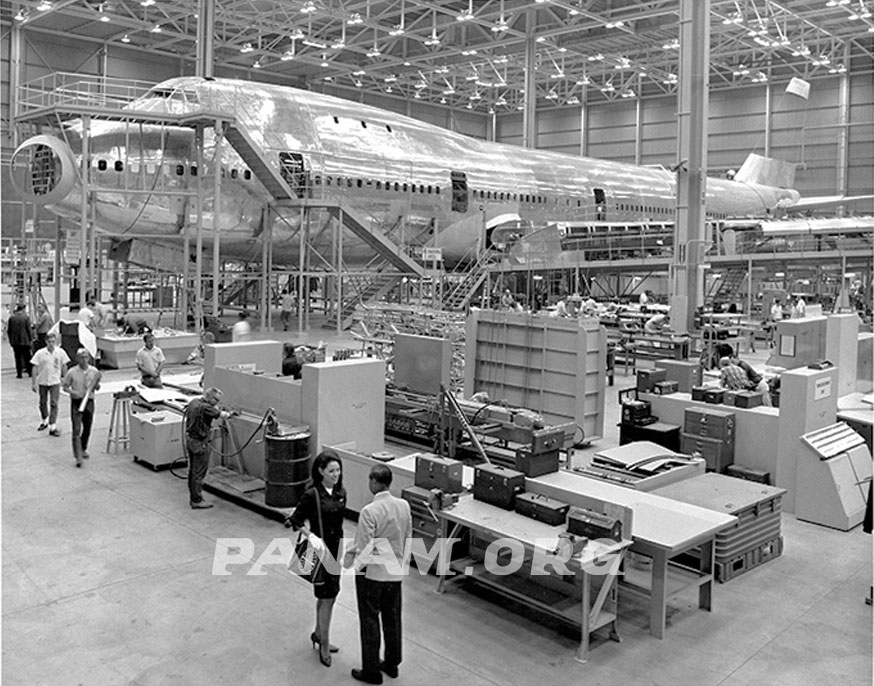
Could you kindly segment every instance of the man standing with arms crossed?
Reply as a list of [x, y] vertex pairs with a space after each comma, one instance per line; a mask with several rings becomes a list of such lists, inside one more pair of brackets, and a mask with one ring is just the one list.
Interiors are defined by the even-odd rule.
[[32, 383], [32, 391], [39, 394], [39, 408], [41, 416], [41, 422], [38, 427], [38, 431], [49, 429], [50, 436], [60, 436], [56, 424], [61, 381], [66, 373], [69, 357], [63, 349], [56, 346], [57, 334], [53, 333], [46, 333], [44, 341], [46, 346], [36, 351], [31, 360], [33, 366]]
[[136, 365], [142, 376], [141, 382], [145, 387], [159, 389], [164, 387], [160, 377], [164, 364], [165, 360], [162, 350], [155, 345], [155, 339], [153, 333], [146, 333], [143, 337], [144, 345], [136, 354]]
[[186, 445], [189, 463], [188, 474], [188, 482], [190, 505], [191, 509], [207, 509], [213, 507], [213, 504], [204, 500], [202, 494], [202, 485], [209, 469], [209, 436], [214, 419], [227, 419], [231, 413], [219, 409], [218, 404], [223, 392], [215, 387], [209, 387], [202, 397], [193, 399], [185, 409], [186, 435]]
[[[374, 497], [361, 511], [354, 544], [346, 553], [344, 564], [347, 568], [356, 565], [356, 592], [359, 617], [362, 664], [362, 669], [352, 669], [351, 674], [354, 679], [371, 684], [383, 684], [382, 672], [392, 678], [398, 677], [398, 667], [402, 659], [402, 605], [401, 583], [408, 567], [409, 544], [412, 536], [412, 523], [409, 503], [390, 494], [389, 489], [392, 482], [392, 471], [385, 465], [379, 464], [370, 469], [369, 488]], [[380, 622], [385, 645], [384, 660], [380, 662]]]
[[86, 348], [79, 348], [76, 353], [77, 365], [68, 370], [63, 380], [62, 386], [71, 398], [72, 445], [77, 467], [81, 467], [83, 459], [90, 458], [87, 450], [94, 414], [94, 402], [93, 393], [99, 388], [102, 375], [96, 368], [90, 365], [90, 354]]

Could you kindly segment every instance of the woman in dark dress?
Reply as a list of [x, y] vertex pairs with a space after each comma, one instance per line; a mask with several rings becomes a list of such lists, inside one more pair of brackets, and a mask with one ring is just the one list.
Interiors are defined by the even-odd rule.
[[[318, 647], [320, 662], [327, 667], [331, 666], [330, 653], [340, 650], [329, 643], [329, 632], [334, 604], [340, 589], [340, 545], [343, 535], [343, 522], [346, 503], [346, 493], [342, 483], [342, 466], [338, 455], [335, 451], [328, 449], [319, 454], [313, 462], [311, 475], [313, 486], [305, 491], [291, 517], [291, 524], [295, 530], [317, 538], [310, 541], [318, 548], [321, 541], [331, 556], [324, 558], [324, 568], [319, 574], [319, 583], [313, 583], [314, 594], [317, 599], [315, 629], [310, 637], [314, 648]], [[317, 508], [320, 502], [321, 508], [321, 527]]]

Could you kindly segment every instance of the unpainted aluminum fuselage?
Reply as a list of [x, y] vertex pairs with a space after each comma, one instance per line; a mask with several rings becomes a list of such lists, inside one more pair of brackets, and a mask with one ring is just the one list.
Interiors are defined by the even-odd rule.
[[[254, 82], [186, 77], [165, 81], [126, 108], [133, 112], [215, 115], [245, 132], [263, 160], [280, 175], [291, 159], [297, 166], [291, 176], [311, 206], [339, 202], [372, 228], [388, 233], [399, 244], [441, 246], [448, 261], [460, 259], [489, 236], [488, 230], [507, 223], [541, 226], [551, 222], [671, 222], [675, 215], [675, 175], [669, 171], [481, 141], [389, 111], [309, 91]], [[205, 127], [200, 157], [193, 128], [96, 120], [88, 125], [89, 183], [95, 187], [93, 213], [98, 230], [117, 237], [195, 235], [197, 220], [196, 184], [203, 184], [202, 228], [207, 245], [218, 223], [223, 258], [259, 259], [265, 228], [264, 209], [274, 198], [226, 139], [222, 144], [218, 221], [215, 206], [215, 134]], [[331, 262], [337, 235], [326, 211], [313, 208], [306, 214], [292, 203], [273, 203], [271, 237], [274, 264], [298, 264], [300, 218], [305, 219], [309, 245]], [[713, 178], [706, 180], [707, 217], [765, 217], [779, 205], [797, 201], [796, 191]], [[81, 179], [79, 174], [68, 193], [46, 205], [63, 216], [78, 217], [82, 209]], [[348, 263], [366, 261], [373, 251], [348, 234], [343, 239], [343, 258]], [[83, 123], [77, 121], [64, 134], [76, 166], [81, 164]]]

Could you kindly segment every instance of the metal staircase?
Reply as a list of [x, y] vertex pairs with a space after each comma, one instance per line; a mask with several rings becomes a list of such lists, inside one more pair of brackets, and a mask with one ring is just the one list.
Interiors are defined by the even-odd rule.
[[411, 274], [420, 277], [424, 274], [424, 268], [379, 229], [372, 229], [343, 203], [326, 208], [329, 213], [340, 221], [343, 227], [348, 229], [355, 235], [361, 239], [379, 255], [391, 263], [400, 273]]
[[352, 279], [347, 287], [348, 293], [341, 306], [341, 325], [344, 330], [353, 324], [356, 307], [361, 304], [377, 301], [383, 297], [402, 280], [402, 275], [390, 270], [390, 266], [386, 260], [374, 272]]
[[226, 130], [225, 135], [227, 140], [234, 148], [251, 170], [274, 198], [278, 200], [292, 200], [298, 197], [283, 177], [278, 169], [267, 163], [259, 147], [245, 130], [235, 125], [230, 125]]
[[486, 279], [488, 269], [499, 252], [494, 249], [490, 248], [481, 253], [476, 262], [464, 276], [460, 283], [448, 289], [443, 298], [443, 308], [450, 311], [463, 311], [468, 305], [473, 295]]
[[744, 267], [731, 267], [726, 270], [722, 278], [716, 281], [709, 290], [706, 299], [708, 304], [725, 301], [732, 300], [735, 296], [747, 277], [747, 269]]

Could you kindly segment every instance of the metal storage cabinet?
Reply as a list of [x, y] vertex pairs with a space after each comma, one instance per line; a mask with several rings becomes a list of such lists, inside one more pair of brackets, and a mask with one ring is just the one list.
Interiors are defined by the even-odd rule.
[[589, 319], [562, 319], [530, 314], [481, 310], [473, 312], [467, 321], [466, 332], [464, 393], [467, 398], [477, 392], [486, 391], [492, 399], [505, 399], [512, 405], [529, 408], [542, 414], [547, 423], [575, 422], [582, 428], [587, 438], [603, 437], [606, 384], [606, 331], [597, 320]]
[[729, 465], [733, 464], [734, 454], [734, 446], [733, 442], [729, 444], [722, 439], [705, 437], [683, 432], [681, 439], [681, 452], [687, 454], [700, 453], [706, 463], [707, 470], [722, 473]]
[[144, 414], [131, 414], [131, 451], [134, 456], [134, 460], [143, 462], [155, 469], [161, 466], [172, 464], [175, 460], [184, 456], [181, 415], [166, 411]]
[[708, 410], [693, 408], [685, 409], [684, 418], [684, 431], [688, 434], [710, 438], [717, 438], [733, 444], [734, 440], [736, 420], [735, 413], [717, 410]]

